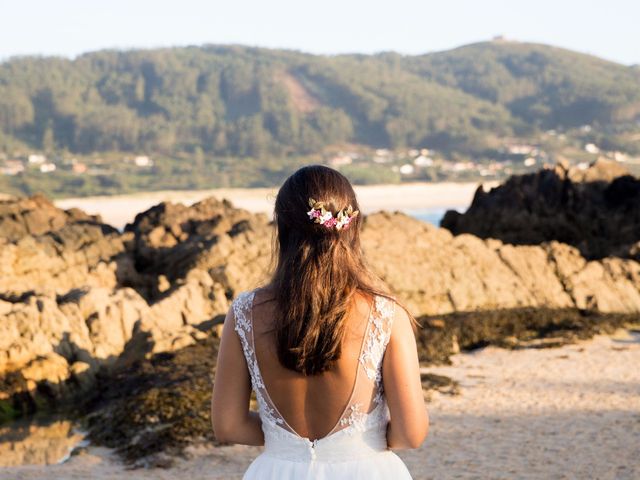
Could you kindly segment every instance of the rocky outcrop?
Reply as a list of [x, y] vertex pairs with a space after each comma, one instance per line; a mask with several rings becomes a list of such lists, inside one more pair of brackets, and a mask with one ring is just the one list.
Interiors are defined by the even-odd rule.
[[485, 193], [481, 185], [476, 192], [472, 204], [465, 213], [461, 214], [453, 210], [447, 212], [440, 225], [456, 235], [469, 233], [482, 238], [495, 238], [511, 244], [539, 244], [553, 240], [574, 246], [588, 259], [599, 259], [610, 256], [640, 260], [640, 179], [630, 175], [626, 169], [616, 162], [600, 159], [584, 169], [560, 163], [552, 168], [546, 168], [534, 173], [512, 176], [503, 184]]
[[191, 270], [198, 269], [208, 272], [213, 279], [235, 291], [249, 288], [266, 275], [266, 269], [270, 254], [272, 230], [266, 215], [249, 213], [245, 210], [234, 208], [230, 202], [209, 197], [189, 207], [181, 204], [161, 203], [135, 216], [134, 223], [125, 225], [125, 232], [133, 233], [132, 252], [137, 272], [159, 279], [155, 290], [148, 295], [152, 298], [162, 295], [167, 288], [178, 279], [186, 277]]
[[640, 312], [640, 263], [633, 260], [611, 257], [600, 260], [586, 260], [575, 247], [554, 241], [538, 246], [513, 246], [494, 239], [483, 240], [470, 234], [452, 235], [448, 230], [431, 226], [400, 213], [377, 213], [366, 218], [363, 239], [364, 250], [373, 269], [385, 280], [412, 311], [420, 315], [432, 315], [459, 312], [529, 307], [594, 309], [603, 312]]
[[72, 422], [65, 419], [54, 419], [50, 420], [41, 420], [36, 422], [20, 421], [10, 425], [0, 427], [0, 467], [9, 467], [23, 465], [44, 465], [55, 464], [65, 459], [76, 445], [83, 439], [84, 434], [76, 430]]
[[146, 301], [131, 288], [112, 289], [103, 287], [70, 290], [65, 296], [58, 296], [52, 292], [28, 293], [16, 298], [0, 300], [0, 373], [0, 416], [12, 416], [36, 410], [86, 393], [92, 385], [96, 373], [100, 367], [110, 365], [117, 359], [132, 336], [134, 326], [149, 309]]
[[4, 238], [10, 242], [16, 242], [27, 236], [38, 236], [57, 231], [69, 224], [84, 223], [103, 225], [111, 230], [116, 230], [102, 223], [101, 216], [89, 215], [81, 210], [75, 208], [64, 210], [58, 208], [47, 198], [40, 194], [36, 194], [30, 197], [12, 197], [0, 198], [0, 237]]
[[[83, 213], [58, 210], [41, 197], [3, 201], [0, 216], [9, 227], [0, 230], [0, 383], [0, 420], [51, 405], [59, 405], [91, 390], [103, 369], [127, 368], [162, 353], [176, 351], [208, 339], [223, 320], [231, 300], [241, 291], [251, 288], [267, 275], [274, 232], [268, 218], [234, 208], [230, 203], [210, 198], [189, 207], [164, 202], [142, 213], [122, 233]], [[602, 314], [640, 313], [640, 264], [633, 259], [612, 257], [588, 261], [576, 247], [553, 240], [537, 245], [513, 245], [492, 238], [484, 239], [468, 234], [455, 235], [402, 214], [381, 212], [365, 217], [362, 242], [369, 264], [418, 318], [476, 312], [514, 311], [525, 308], [598, 312]], [[548, 328], [536, 321], [534, 330]], [[40, 207], [44, 214], [32, 213]]]
[[587, 339], [597, 334], [611, 334], [619, 328], [637, 324], [639, 315], [630, 313], [604, 313], [596, 311], [571, 308], [521, 307], [475, 312], [457, 312], [444, 315], [425, 316], [420, 318], [421, 327], [418, 331], [417, 342], [420, 361], [425, 364], [450, 364], [449, 357], [453, 354], [489, 345], [512, 349], [557, 347], [582, 339]]
[[209, 417], [212, 383], [219, 340], [210, 334], [206, 339], [174, 352], [159, 353], [125, 367], [118, 367], [107, 377], [102, 378], [98, 385], [95, 400], [83, 407], [92, 412], [87, 418], [86, 425], [91, 441], [116, 449], [123, 459], [138, 466], [166, 466], [171, 460], [164, 453], [177, 453], [188, 444], [215, 441]]
[[60, 210], [41, 197], [7, 200], [4, 205], [4, 217], [12, 219], [9, 227], [1, 231], [0, 270], [0, 419], [32, 411], [52, 403], [60, 403], [85, 392], [85, 386], [91, 386], [97, 371], [116, 362], [129, 363], [154, 353], [182, 348], [206, 336], [201, 329], [222, 321], [228, 309], [230, 299], [240, 290], [256, 283], [267, 265], [271, 231], [267, 219], [232, 207], [229, 203], [208, 199], [191, 207], [162, 204], [138, 215], [135, 222], [122, 234], [95, 218]]
[[31, 291], [47, 291], [61, 295], [72, 289], [88, 286], [114, 288], [123, 282], [133, 272], [124, 255], [126, 237], [109, 225], [102, 223], [99, 216], [90, 216], [78, 209], [62, 210], [56, 207], [45, 197], [35, 195], [29, 198], [14, 198], [0, 201], [0, 296], [18, 295]]

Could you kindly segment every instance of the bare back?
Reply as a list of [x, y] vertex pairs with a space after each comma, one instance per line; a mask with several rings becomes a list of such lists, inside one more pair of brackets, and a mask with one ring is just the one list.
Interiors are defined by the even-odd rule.
[[245, 353], [251, 368], [255, 370], [252, 376], [255, 391], [263, 395], [262, 402], [274, 411], [274, 418], [282, 420], [282, 427], [297, 436], [312, 439], [321, 439], [359, 421], [364, 421], [378, 406], [382, 406], [381, 360], [389, 337], [395, 302], [384, 297], [367, 298], [358, 293], [348, 314], [341, 356], [332, 369], [315, 376], [306, 376], [282, 366], [277, 357], [275, 333], [273, 329], [273, 322], [275, 303], [267, 290], [257, 288], [242, 310], [238, 310], [241, 320], [241, 328], [236, 330], [244, 337]]
[[[416, 448], [425, 437], [428, 423], [421, 384], [413, 317], [403, 305], [390, 295], [374, 292], [385, 282], [368, 268], [359, 241], [363, 222], [355, 192], [348, 179], [338, 171], [322, 165], [308, 165], [299, 169], [284, 182], [276, 197], [274, 215], [277, 238], [277, 260], [267, 287], [238, 292], [226, 316], [220, 342], [211, 404], [212, 426], [220, 442], [265, 446], [242, 478], [249, 480], [274, 478], [289, 480], [308, 478], [340, 480], [411, 480], [411, 474], [391, 448]], [[283, 341], [299, 348], [286, 353], [276, 344], [281, 333]], [[357, 288], [346, 306], [343, 302], [344, 288]], [[340, 296], [340, 305], [325, 302]], [[344, 305], [346, 309], [343, 319], [336, 316]], [[275, 326], [292, 331], [275, 331]]]

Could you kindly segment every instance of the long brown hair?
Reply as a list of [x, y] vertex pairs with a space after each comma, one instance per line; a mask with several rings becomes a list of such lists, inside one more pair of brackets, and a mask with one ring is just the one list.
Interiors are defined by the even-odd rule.
[[357, 198], [349, 180], [336, 170], [320, 165], [309, 165], [299, 169], [284, 182], [276, 197], [274, 216], [277, 232], [275, 253], [277, 257], [275, 269], [270, 282], [276, 301], [274, 322], [278, 358], [283, 366], [306, 375], [319, 374], [329, 369], [340, 356], [346, 317], [356, 291], [388, 296], [381, 281], [366, 266], [360, 244], [361, 215], [355, 216], [347, 229], [337, 230], [311, 221], [308, 215], [310, 197], [325, 204], [325, 208], [335, 214], [351, 205], [354, 210], [359, 210]]

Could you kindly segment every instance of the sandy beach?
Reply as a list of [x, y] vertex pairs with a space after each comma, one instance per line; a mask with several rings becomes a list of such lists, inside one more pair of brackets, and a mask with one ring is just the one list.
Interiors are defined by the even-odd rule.
[[[640, 477], [640, 372], [640, 331], [619, 330], [614, 336], [603, 336], [558, 348], [511, 350], [489, 347], [452, 356], [452, 366], [428, 367], [426, 371], [451, 377], [460, 383], [460, 394], [455, 396], [433, 392], [428, 406], [431, 422], [429, 437], [419, 450], [398, 452], [416, 479], [513, 479], [592, 479], [632, 479]], [[127, 470], [109, 449], [93, 447], [62, 464], [47, 467], [26, 466], [0, 470], [2, 479], [83, 478], [104, 479], [128, 478], [139, 479], [238, 479], [260, 449], [255, 447], [233, 446], [218, 448], [202, 446], [190, 449], [188, 460], [179, 459], [172, 468]]]
[[[189, 205], [210, 196], [229, 199], [235, 206], [251, 211], [271, 214], [278, 188], [257, 188], [251, 189], [239, 188], [237, 189], [220, 189], [185, 191], [170, 191], [144, 192], [128, 195], [87, 197], [59, 199], [53, 202], [57, 207], [65, 209], [75, 207], [83, 210], [90, 214], [101, 214], [103, 221], [121, 230], [127, 222], [132, 222], [136, 214], [143, 211], [160, 202], [167, 201]], [[364, 214], [382, 210], [399, 210], [407, 212], [423, 210], [452, 208], [465, 209], [470, 204], [479, 183], [463, 183], [444, 182], [440, 183], [411, 183], [399, 185], [375, 185], [354, 187]], [[482, 183], [485, 190], [497, 185], [497, 182]]]

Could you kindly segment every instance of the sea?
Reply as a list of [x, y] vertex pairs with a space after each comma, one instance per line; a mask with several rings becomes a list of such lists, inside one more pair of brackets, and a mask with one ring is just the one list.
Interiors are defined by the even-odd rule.
[[417, 219], [431, 224], [437, 227], [440, 227], [440, 222], [444, 216], [447, 210], [455, 210], [463, 214], [466, 209], [466, 206], [455, 205], [457, 206], [432, 208], [426, 209], [403, 210], [403, 212]]

